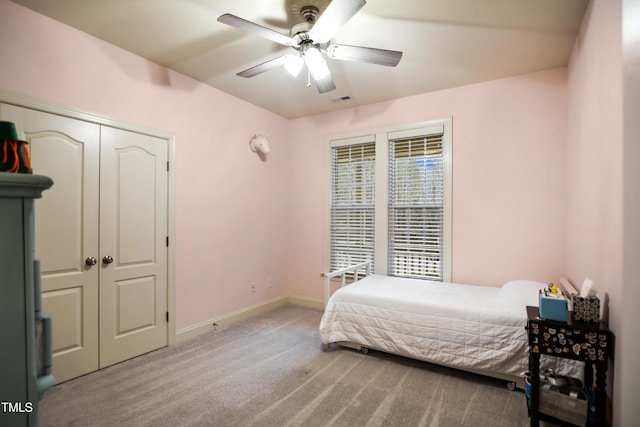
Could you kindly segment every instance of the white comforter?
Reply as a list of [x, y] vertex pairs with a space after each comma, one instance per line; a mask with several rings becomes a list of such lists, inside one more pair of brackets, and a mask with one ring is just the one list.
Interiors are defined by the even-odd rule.
[[462, 368], [520, 376], [528, 369], [528, 348], [526, 330], [526, 305], [538, 306], [538, 291], [546, 285], [538, 282], [521, 280], [508, 282], [501, 288], [445, 283], [372, 275], [336, 291], [330, 299], [320, 324], [320, 335], [323, 343], [352, 342], [368, 347], [421, 360]]

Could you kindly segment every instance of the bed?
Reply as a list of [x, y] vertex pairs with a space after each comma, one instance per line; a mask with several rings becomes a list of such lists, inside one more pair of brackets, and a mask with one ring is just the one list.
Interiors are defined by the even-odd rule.
[[[503, 379], [522, 386], [524, 373], [528, 370], [528, 343], [525, 329], [527, 305], [537, 306], [538, 291], [546, 284], [527, 280], [516, 280], [506, 283], [500, 288], [428, 281], [370, 274], [367, 262], [325, 275], [325, 310], [319, 328], [323, 349], [327, 350], [334, 344], [361, 350], [373, 349]], [[579, 377], [582, 370], [562, 358], [550, 358], [542, 368]], [[337, 276], [341, 276], [341, 287], [331, 295], [331, 281]], [[347, 285], [346, 276], [355, 274], [355, 281]], [[364, 277], [360, 278], [358, 272], [364, 272]]]

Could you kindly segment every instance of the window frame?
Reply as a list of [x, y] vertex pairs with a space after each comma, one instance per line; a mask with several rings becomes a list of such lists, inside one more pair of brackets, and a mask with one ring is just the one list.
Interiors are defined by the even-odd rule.
[[333, 135], [326, 138], [325, 208], [325, 271], [329, 272], [331, 259], [331, 195], [332, 191], [331, 170], [332, 147], [356, 144], [373, 139], [375, 143], [375, 220], [374, 260], [375, 270], [371, 272], [380, 275], [388, 275], [389, 222], [389, 141], [404, 136], [420, 136], [428, 134], [438, 127], [442, 129], [443, 134], [442, 141], [444, 177], [443, 234], [443, 246], [442, 250], [443, 261], [442, 276], [443, 282], [451, 282], [452, 259], [452, 121], [452, 117], [369, 130]]

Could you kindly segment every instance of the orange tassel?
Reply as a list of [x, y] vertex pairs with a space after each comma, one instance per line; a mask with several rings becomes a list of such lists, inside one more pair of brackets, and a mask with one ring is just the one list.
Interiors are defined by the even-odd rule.
[[20, 163], [18, 153], [18, 142], [16, 141], [5, 140], [3, 146], [3, 163], [7, 163], [9, 159], [8, 158], [7, 148], [9, 147], [10, 150], [13, 151], [13, 164], [10, 169], [7, 170], [7, 172], [18, 172]]
[[24, 155], [25, 159], [25, 165], [31, 173], [31, 171], [32, 170], [30, 156], [28, 148], [28, 145], [25, 143], [23, 146]]
[[10, 141], [10, 144], [14, 154], [14, 163], [13, 167], [8, 171], [10, 172], [18, 172], [19, 170], [19, 159], [17, 149], [17, 142], [15, 141]]

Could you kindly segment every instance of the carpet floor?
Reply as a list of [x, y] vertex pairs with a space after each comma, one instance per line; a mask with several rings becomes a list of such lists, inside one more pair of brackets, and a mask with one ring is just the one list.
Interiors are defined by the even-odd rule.
[[188, 342], [155, 351], [56, 386], [46, 393], [40, 404], [41, 427], [76, 426], [80, 427], [139, 426], [262, 426], [354, 426], [515, 427], [529, 425], [524, 394], [520, 391], [509, 391], [502, 381], [374, 351], [365, 354], [338, 346], [324, 353], [321, 349], [318, 328], [322, 312], [288, 304], [267, 314], [249, 319], [199, 337]]

